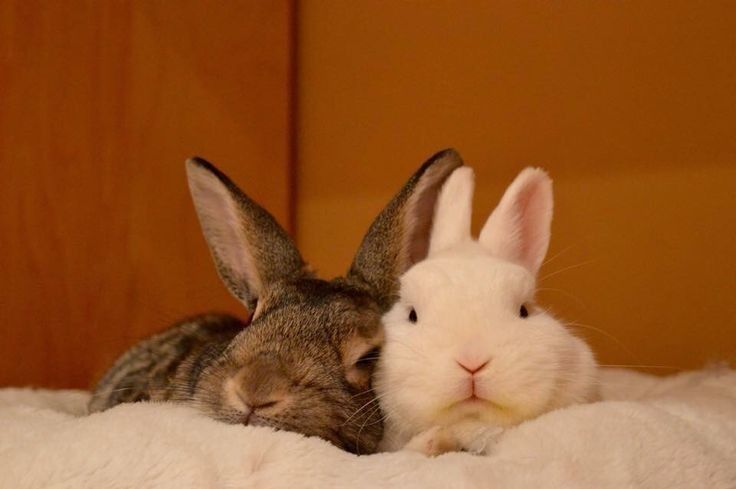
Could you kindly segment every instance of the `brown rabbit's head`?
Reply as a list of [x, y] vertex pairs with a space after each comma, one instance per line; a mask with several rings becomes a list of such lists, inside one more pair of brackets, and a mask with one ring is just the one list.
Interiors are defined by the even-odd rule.
[[384, 338], [380, 316], [390, 308], [398, 291], [398, 277], [414, 263], [426, 255], [436, 197], [444, 181], [462, 162], [458, 154], [450, 149], [435, 155], [422, 165], [375, 220], [365, 237], [346, 276], [327, 281], [315, 277], [305, 264], [290, 238], [269, 213], [251, 200], [226, 176], [206, 161], [196, 158], [187, 161], [190, 188], [202, 228], [220, 276], [229, 289], [251, 312], [250, 324], [232, 340], [221, 356], [196, 372], [193, 401], [199, 409], [224, 422], [267, 426], [321, 437], [344, 449], [357, 453], [374, 452], [382, 435], [382, 419], [371, 384], [371, 375]]

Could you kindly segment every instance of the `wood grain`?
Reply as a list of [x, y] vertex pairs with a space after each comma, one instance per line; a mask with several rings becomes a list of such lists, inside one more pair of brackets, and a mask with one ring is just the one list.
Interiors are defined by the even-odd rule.
[[214, 309], [245, 313], [219, 282], [199, 230], [187, 190], [183, 161], [196, 153], [216, 163], [283, 223], [289, 223], [289, 117], [290, 3], [286, 1], [174, 2], [122, 1], [100, 2], [48, 2], [16, 0], [0, 2], [0, 164], [3, 168], [0, 183], [0, 303], [2, 318], [0, 349], [0, 384], [87, 387], [127, 345], [185, 315]]

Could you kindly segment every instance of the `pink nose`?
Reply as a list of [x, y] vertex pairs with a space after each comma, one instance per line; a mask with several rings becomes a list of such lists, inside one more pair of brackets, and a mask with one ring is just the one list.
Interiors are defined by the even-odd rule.
[[471, 374], [475, 374], [477, 372], [481, 370], [488, 364], [490, 360], [486, 360], [482, 362], [471, 362], [467, 361], [463, 362], [456, 360], [456, 363], [462, 368]]

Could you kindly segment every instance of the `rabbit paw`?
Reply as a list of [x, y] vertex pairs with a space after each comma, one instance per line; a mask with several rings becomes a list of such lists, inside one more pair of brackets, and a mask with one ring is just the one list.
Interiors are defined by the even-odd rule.
[[447, 427], [435, 426], [415, 436], [404, 446], [404, 450], [415, 451], [431, 457], [437, 456], [447, 452], [458, 451], [462, 448], [451, 429]]
[[489, 453], [499, 435], [503, 432], [502, 428], [493, 426], [470, 424], [472, 425], [448, 426], [435, 426], [415, 436], [404, 446], [405, 450], [415, 451], [431, 457], [454, 451], [465, 451], [475, 454], [484, 455]]
[[475, 454], [481, 455], [485, 455], [489, 453], [495, 444], [499, 436], [503, 433], [503, 429], [497, 426], [479, 425], [456, 426], [453, 431], [455, 437], [462, 450]]

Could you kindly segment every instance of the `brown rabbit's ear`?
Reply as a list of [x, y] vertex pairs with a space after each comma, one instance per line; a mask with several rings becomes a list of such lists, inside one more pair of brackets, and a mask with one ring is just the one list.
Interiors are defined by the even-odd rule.
[[427, 256], [435, 205], [440, 189], [450, 174], [457, 168], [464, 164], [460, 156], [454, 149], [447, 149], [434, 155], [421, 166], [376, 218], [365, 236], [348, 273], [348, 277], [367, 285], [378, 300], [382, 307], [387, 308], [394, 302], [399, 286], [398, 278], [410, 267]]
[[289, 236], [269, 213], [249, 198], [225, 175], [207, 161], [194, 157], [186, 162], [189, 186], [202, 229], [220, 277], [233, 295], [246, 305], [252, 314], [259, 297], [270, 284], [278, 280], [303, 273], [305, 264]]

